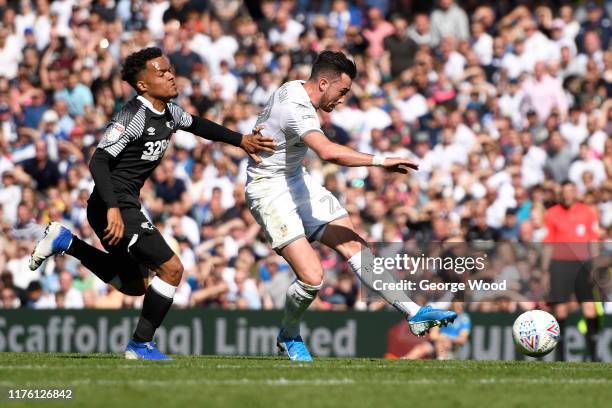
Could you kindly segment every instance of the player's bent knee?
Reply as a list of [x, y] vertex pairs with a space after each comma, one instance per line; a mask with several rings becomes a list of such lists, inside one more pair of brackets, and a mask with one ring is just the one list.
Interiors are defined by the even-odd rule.
[[323, 272], [321, 271], [314, 271], [309, 274], [305, 274], [304, 276], [299, 278], [302, 282], [308, 285], [315, 287], [317, 287], [321, 285], [323, 281]]
[[170, 260], [163, 264], [161, 268], [157, 272], [161, 279], [175, 286], [179, 284], [184, 271], [184, 267], [181, 262], [177, 256], [173, 256]]
[[181, 262], [179, 261], [177, 265], [174, 266], [170, 272], [170, 275], [173, 282], [177, 282], [175, 284], [177, 286], [181, 279], [182, 275], [184, 271], [184, 268]]

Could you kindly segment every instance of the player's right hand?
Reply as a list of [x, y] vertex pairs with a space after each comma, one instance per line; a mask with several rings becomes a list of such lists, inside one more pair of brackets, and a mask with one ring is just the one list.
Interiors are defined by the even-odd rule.
[[404, 158], [390, 157], [386, 157], [382, 167], [384, 167], [387, 171], [400, 173], [403, 174], [407, 174], [409, 171], [409, 169], [416, 170], [419, 168], [418, 164], [411, 162]]
[[275, 145], [274, 139], [272, 138], [261, 135], [261, 131], [263, 127], [259, 126], [260, 127], [255, 128], [252, 134], [243, 135], [242, 140], [240, 147], [257, 163], [261, 163], [261, 159], [256, 153], [259, 151], [263, 151], [271, 153], [274, 153]]
[[108, 242], [109, 245], [115, 245], [119, 243], [123, 237], [124, 233], [124, 225], [121, 214], [120, 209], [115, 207], [116, 208], [109, 208], [107, 212], [107, 226], [104, 231], [106, 235], [105, 235], [103, 239]]

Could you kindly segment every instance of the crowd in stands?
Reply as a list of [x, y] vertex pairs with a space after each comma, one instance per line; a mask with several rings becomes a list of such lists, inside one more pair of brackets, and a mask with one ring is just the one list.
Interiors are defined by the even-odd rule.
[[[0, 0], [0, 305], [5, 308], [109, 308], [138, 307], [142, 299], [125, 296], [102, 282], [70, 256], [57, 256], [32, 273], [27, 260], [43, 224], [59, 220], [88, 242], [102, 248], [86, 219], [87, 199], [94, 185], [87, 164], [110, 119], [135, 93], [120, 77], [121, 62], [132, 52], [150, 46], [160, 46], [175, 68], [179, 90], [177, 102], [187, 111], [248, 134], [271, 93], [285, 81], [308, 78], [316, 54], [325, 49], [345, 51], [356, 62], [358, 73], [347, 101], [330, 113], [320, 112], [322, 128], [330, 139], [367, 153], [409, 157], [421, 166], [410, 176], [386, 173], [379, 167], [340, 168], [309, 153], [304, 166], [344, 204], [356, 229], [369, 242], [441, 242], [452, 240], [529, 243], [542, 241], [546, 235], [543, 212], [558, 201], [561, 183], [568, 179], [576, 184], [580, 199], [597, 213], [599, 241], [612, 239], [612, 2], [514, 1], [290, 0], [275, 1], [99, 0]], [[141, 191], [142, 209], [179, 255], [186, 269], [173, 306], [239, 309], [281, 309], [286, 289], [295, 277], [290, 268], [270, 247], [245, 204], [246, 156], [239, 148], [214, 143], [179, 130], [174, 136], [162, 163]], [[328, 248], [317, 246], [326, 274], [325, 284], [313, 306], [320, 309], [379, 308], [379, 302], [366, 303], [359, 295], [358, 281], [341, 259]], [[543, 282], [519, 274], [518, 290], [536, 290]], [[506, 307], [504, 301], [482, 306], [491, 311]]]

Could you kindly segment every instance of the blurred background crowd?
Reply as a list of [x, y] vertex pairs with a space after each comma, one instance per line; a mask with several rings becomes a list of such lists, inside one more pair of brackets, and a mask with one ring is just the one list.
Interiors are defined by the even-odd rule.
[[[546, 234], [543, 212], [558, 201], [561, 183], [568, 178], [576, 184], [579, 197], [597, 213], [599, 240], [609, 241], [612, 234], [612, 54], [612, 2], [513, 1], [307, 0], [260, 1], [216, 0], [102, 0], [0, 1], [0, 304], [6, 308], [106, 308], [137, 307], [142, 299], [128, 297], [103, 284], [73, 258], [58, 256], [33, 273], [27, 265], [39, 224], [60, 220], [86, 241], [101, 247], [86, 219], [86, 202], [93, 185], [87, 164], [110, 118], [135, 94], [120, 78], [120, 64], [129, 53], [153, 45], [161, 47], [175, 67], [180, 96], [176, 100], [184, 109], [248, 134], [273, 90], [287, 80], [306, 79], [317, 52], [327, 49], [345, 51], [357, 62], [358, 74], [347, 102], [330, 114], [321, 113], [322, 128], [330, 139], [368, 153], [410, 157], [421, 166], [412, 176], [387, 174], [380, 168], [340, 168], [308, 155], [305, 166], [346, 207], [358, 232], [369, 242], [483, 241], [529, 243], [542, 241]], [[142, 208], [179, 254], [186, 271], [174, 301], [175, 307], [270, 309], [283, 307], [285, 290], [295, 277], [286, 263], [271, 250], [245, 204], [246, 157], [240, 149], [207, 141], [181, 131], [176, 133], [162, 163], [141, 192]], [[327, 248], [318, 247], [328, 277], [313, 307], [321, 309], [378, 308], [381, 303], [360, 301], [357, 281], [343, 262]], [[517, 292], [539, 289], [531, 274], [515, 273]], [[503, 258], [521, 268], [516, 253], [509, 252]], [[488, 303], [487, 311], [508, 307], [505, 302]]]

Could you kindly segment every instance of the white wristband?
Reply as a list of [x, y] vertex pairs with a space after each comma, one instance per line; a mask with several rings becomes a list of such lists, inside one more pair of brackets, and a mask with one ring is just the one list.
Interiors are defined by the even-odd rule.
[[378, 155], [374, 155], [372, 158], [372, 165], [375, 166], [382, 166], [384, 165], [385, 157], [383, 156]]

